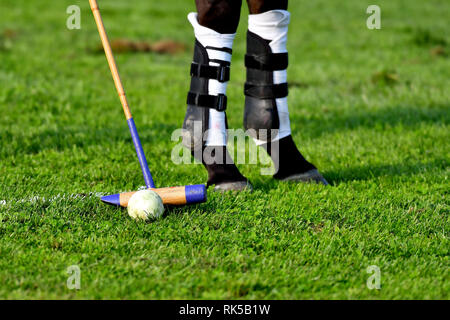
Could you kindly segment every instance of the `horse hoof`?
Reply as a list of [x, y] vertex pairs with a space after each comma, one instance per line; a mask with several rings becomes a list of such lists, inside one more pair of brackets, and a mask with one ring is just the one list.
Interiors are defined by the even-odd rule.
[[250, 182], [246, 181], [239, 181], [235, 182], [228, 182], [219, 184], [215, 184], [214, 191], [218, 192], [235, 191], [250, 191], [254, 190]]
[[317, 169], [312, 169], [308, 171], [300, 174], [294, 174], [285, 178], [281, 179], [281, 181], [288, 181], [301, 182], [310, 183], [311, 182], [324, 185], [329, 185], [325, 178], [321, 175]]

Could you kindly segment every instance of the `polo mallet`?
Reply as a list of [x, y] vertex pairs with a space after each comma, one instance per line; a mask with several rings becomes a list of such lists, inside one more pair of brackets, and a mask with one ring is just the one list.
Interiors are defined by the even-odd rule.
[[[206, 189], [205, 185], [195, 185], [174, 187], [157, 189], [154, 184], [140, 140], [128, 103], [118, 70], [99, 9], [98, 5], [96, 0], [89, 0], [91, 9], [93, 13], [105, 53], [112, 75], [123, 109], [132, 138], [144, 178], [145, 183], [147, 188], [151, 189], [158, 193], [162, 199], [164, 204], [179, 205], [191, 203], [206, 202]], [[102, 197], [101, 200], [108, 204], [126, 206], [132, 193], [126, 193], [124, 194], [116, 194]]]

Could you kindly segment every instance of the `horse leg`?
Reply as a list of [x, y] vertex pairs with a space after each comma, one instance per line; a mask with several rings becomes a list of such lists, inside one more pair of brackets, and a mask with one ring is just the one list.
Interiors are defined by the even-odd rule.
[[318, 171], [315, 166], [307, 161], [299, 151], [292, 138], [287, 98], [288, 92], [287, 78], [288, 56], [286, 45], [290, 14], [287, 10], [288, 0], [247, 0], [250, 12], [247, 36], [247, 52], [245, 62], [247, 70], [247, 77], [244, 90], [245, 96], [244, 127], [253, 138], [256, 144], [262, 146], [272, 158], [276, 171], [274, 175], [275, 179], [307, 182], [311, 181], [324, 184], [328, 184]]
[[288, 4], [288, 0], [247, 0], [247, 2], [249, 9], [250, 14], [258, 14], [273, 10], [287, 10]]
[[211, 29], [219, 33], [226, 34], [236, 33], [239, 21], [242, 2], [241, 0], [195, 0], [198, 14], [198, 23], [203, 26]]
[[183, 125], [183, 142], [186, 147], [190, 148], [191, 152], [196, 159], [202, 162], [208, 173], [207, 186], [214, 185], [216, 191], [250, 189], [251, 186], [248, 181], [238, 170], [226, 148], [227, 138], [227, 124], [225, 111], [227, 104], [226, 90], [230, 74], [230, 67], [233, 43], [240, 16], [241, 1], [231, 0], [196, 0], [198, 13], [189, 13], [188, 19], [193, 27], [196, 40], [195, 43], [193, 61], [191, 65], [191, 85], [188, 93], [186, 114]]

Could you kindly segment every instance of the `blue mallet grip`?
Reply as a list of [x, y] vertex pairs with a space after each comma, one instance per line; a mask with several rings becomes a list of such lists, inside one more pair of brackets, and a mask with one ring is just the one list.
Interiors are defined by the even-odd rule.
[[132, 138], [137, 154], [138, 158], [144, 178], [145, 183], [147, 188], [155, 188], [155, 185], [150, 171], [147, 162], [139, 137], [133, 118], [128, 118], [127, 121]]

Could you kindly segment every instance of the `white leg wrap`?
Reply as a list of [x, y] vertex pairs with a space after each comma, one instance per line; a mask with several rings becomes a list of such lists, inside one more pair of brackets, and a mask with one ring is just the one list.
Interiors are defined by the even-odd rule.
[[[209, 59], [221, 60], [227, 62], [231, 62], [231, 54], [227, 52], [218, 50], [210, 49], [208, 47], [232, 49], [235, 34], [221, 34], [213, 30], [199, 24], [197, 18], [197, 13], [188, 13], [188, 19], [192, 26], [193, 26], [196, 39], [207, 49]], [[209, 111], [209, 126], [208, 135], [206, 141], [206, 146], [226, 146], [227, 138], [225, 120], [225, 112], [220, 112], [211, 108]], [[208, 83], [208, 90], [210, 95], [226, 94], [227, 82], [218, 82], [220, 81], [210, 79]], [[215, 62], [210, 62], [210, 66], [219, 66], [219, 64]]]

